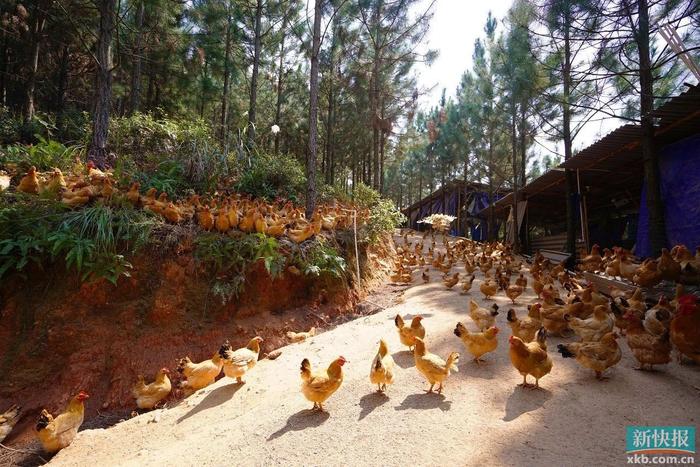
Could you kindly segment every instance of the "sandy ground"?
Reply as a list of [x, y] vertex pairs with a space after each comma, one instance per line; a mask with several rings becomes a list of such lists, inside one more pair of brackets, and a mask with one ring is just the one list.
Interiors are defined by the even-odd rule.
[[[242, 386], [226, 378], [170, 408], [142, 415], [107, 429], [81, 431], [73, 444], [59, 453], [50, 463], [56, 466], [126, 465], [130, 466], [317, 465], [550, 465], [584, 466], [625, 464], [625, 425], [697, 425], [700, 417], [700, 367], [669, 364], [652, 373], [632, 370], [636, 363], [622, 340], [623, 360], [610, 371], [608, 382], [597, 382], [592, 373], [556, 353], [556, 345], [563, 339], [551, 338], [548, 344], [555, 364], [552, 373], [541, 380], [542, 391], [518, 388], [521, 377], [510, 365], [507, 340], [510, 334], [506, 319], [509, 300], [501, 294], [495, 298], [502, 310], [496, 320], [501, 330], [498, 350], [485, 356], [487, 363], [476, 366], [452, 331], [459, 320], [473, 327], [466, 310], [470, 297], [489, 306], [479, 293], [480, 271], [469, 296], [444, 288], [439, 272], [432, 271], [432, 282], [405, 290], [403, 303], [378, 313], [349, 322], [304, 343], [284, 347], [277, 361], [261, 360]], [[462, 354], [458, 372], [448, 379], [443, 395], [423, 393], [428, 385], [414, 368], [412, 355], [399, 342], [393, 320], [397, 313], [407, 317], [417, 314], [425, 316], [428, 349], [444, 357], [454, 349]], [[329, 413], [315, 413], [299, 391], [299, 363], [304, 357], [323, 367], [340, 354], [347, 359], [344, 384], [325, 406]], [[399, 368], [395, 383], [385, 395], [375, 393], [367, 375], [380, 338], [385, 338]], [[530, 288], [514, 306], [520, 315], [535, 298]]]

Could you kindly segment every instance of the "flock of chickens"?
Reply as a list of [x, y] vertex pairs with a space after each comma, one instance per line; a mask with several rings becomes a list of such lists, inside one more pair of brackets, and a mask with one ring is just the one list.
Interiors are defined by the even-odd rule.
[[[683, 286], [679, 285], [672, 301], [663, 297], [649, 307], [640, 288], [630, 295], [613, 288], [609, 297], [582, 283], [577, 275], [537, 254], [528, 267], [537, 301], [527, 307], [527, 316], [519, 316], [513, 308], [506, 313], [512, 335], [509, 339], [509, 354], [512, 365], [524, 379], [518, 386], [539, 389], [539, 380], [552, 371], [553, 361], [547, 349], [547, 335], [567, 337], [576, 334], [578, 341], [558, 345], [557, 350], [565, 358], [573, 358], [582, 366], [594, 371], [597, 379], [605, 379], [604, 372], [621, 361], [621, 350], [617, 340], [623, 335], [641, 370], [669, 363], [673, 346], [677, 350], [679, 363], [684, 356], [700, 364], [700, 310], [696, 295], [683, 294]], [[434, 234], [425, 254], [428, 232], [415, 244], [409, 242], [406, 232], [402, 246], [397, 247], [393, 278], [410, 283], [413, 272], [422, 271], [423, 282], [430, 282], [430, 266], [442, 273], [444, 286], [452, 291], [460, 282], [460, 273], [450, 273], [457, 264], [463, 264], [468, 276], [460, 284], [461, 294], [470, 294], [477, 272], [484, 276], [479, 288], [484, 298], [490, 299], [502, 291], [514, 303], [530, 284], [524, 274], [525, 264], [514, 256], [507, 245], [500, 243], [479, 243], [464, 239], [452, 241], [443, 236], [444, 253], [438, 252]], [[255, 336], [246, 347], [234, 350], [227, 341], [208, 359], [194, 364], [187, 356], [180, 360], [177, 370], [184, 377], [181, 387], [187, 395], [212, 384], [221, 373], [242, 383], [247, 373], [255, 367], [260, 354], [262, 338]], [[428, 351], [424, 317], [415, 315], [409, 324], [398, 314], [394, 319], [400, 342], [413, 352], [416, 370], [431, 384], [427, 391], [441, 393], [450, 374], [458, 371], [459, 352], [452, 352], [444, 359]], [[463, 322], [457, 322], [454, 332], [477, 365], [487, 353], [497, 350], [499, 328], [495, 326], [495, 317], [500, 313], [497, 303], [486, 309], [470, 298], [467, 311], [475, 330]], [[36, 426], [38, 437], [47, 452], [56, 452], [71, 443], [83, 421], [84, 401], [90, 396], [81, 391], [70, 402], [65, 412], [54, 418], [44, 409]], [[339, 356], [325, 368], [313, 368], [307, 358], [303, 359], [300, 366], [301, 392], [314, 408], [323, 411], [323, 404], [342, 386], [345, 357]], [[131, 391], [139, 409], [153, 409], [170, 394], [172, 387], [167, 367], [156, 373], [154, 381], [147, 384], [141, 376]], [[394, 382], [395, 364], [385, 341], [381, 340], [370, 367], [369, 380], [381, 393]], [[0, 441], [8, 434], [17, 418], [20, 409], [13, 408], [0, 417]], [[315, 335], [313, 327], [308, 333], [289, 333], [288, 338], [295, 343]], [[588, 258], [582, 261], [582, 268], [589, 267]], [[528, 375], [535, 379], [534, 385], [528, 382]]]
[[260, 199], [252, 200], [238, 194], [226, 195], [217, 195], [207, 202], [201, 200], [199, 195], [193, 194], [186, 199], [175, 201], [169, 200], [165, 192], [158, 194], [156, 188], [151, 188], [142, 196], [139, 182], [133, 182], [127, 191], [120, 191], [115, 185], [112, 173], [99, 170], [90, 161], [85, 167], [80, 161], [76, 161], [72, 175], [65, 176], [58, 167], [47, 173], [38, 173], [33, 165], [19, 181], [16, 191], [58, 198], [66, 207], [77, 208], [85, 205], [98, 198], [106, 201], [123, 200], [138, 208], [142, 208], [158, 215], [170, 223], [176, 224], [193, 220], [204, 230], [226, 233], [236, 230], [248, 233], [261, 233], [277, 238], [285, 236], [295, 243], [301, 243], [325, 230], [329, 231], [350, 229], [355, 221], [358, 226], [364, 225], [369, 217], [369, 209], [357, 209], [353, 206], [340, 204], [319, 206], [310, 220], [306, 218], [303, 209], [288, 202], [268, 203]]

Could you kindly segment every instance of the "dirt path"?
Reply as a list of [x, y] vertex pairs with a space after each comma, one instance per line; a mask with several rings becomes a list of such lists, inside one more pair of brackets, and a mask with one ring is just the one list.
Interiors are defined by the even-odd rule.
[[[488, 363], [478, 366], [472, 363], [453, 331], [458, 320], [471, 324], [466, 312], [470, 296], [488, 305], [479, 294], [480, 272], [469, 296], [445, 289], [437, 272], [431, 273], [432, 282], [405, 290], [403, 303], [373, 315], [348, 322], [305, 343], [285, 347], [277, 361], [262, 360], [241, 386], [225, 378], [172, 408], [136, 417], [109, 429], [81, 431], [74, 443], [55, 457], [50, 464], [57, 466], [131, 465], [135, 466], [302, 465], [621, 465], [625, 463], [625, 425], [697, 425], [700, 417], [700, 368], [673, 363], [651, 373], [632, 370], [635, 363], [623, 341], [623, 361], [609, 372], [610, 381], [600, 382], [570, 359], [564, 361], [556, 352], [557, 337], [548, 342], [555, 363], [552, 373], [540, 381], [544, 389], [535, 391], [515, 387], [522, 380], [508, 359], [506, 312], [509, 300], [501, 294], [495, 299], [502, 311], [496, 320], [501, 330], [498, 349], [485, 357]], [[398, 313], [404, 316], [423, 314], [429, 350], [442, 356], [455, 349], [463, 355], [458, 372], [448, 379], [444, 395], [424, 394], [427, 384], [413, 367], [413, 356], [400, 345], [392, 319]], [[299, 363], [306, 356], [315, 365], [326, 365], [340, 354], [348, 360], [343, 386], [325, 405], [330, 414], [314, 413], [299, 391]], [[385, 337], [399, 367], [395, 384], [389, 388], [387, 396], [376, 394], [367, 376], [379, 339]], [[530, 288], [515, 305], [519, 313], [535, 298]]]

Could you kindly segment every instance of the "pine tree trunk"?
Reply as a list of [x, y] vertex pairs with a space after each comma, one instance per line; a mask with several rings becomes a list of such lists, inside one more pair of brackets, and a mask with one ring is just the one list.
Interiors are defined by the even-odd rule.
[[46, 12], [49, 6], [43, 2], [37, 2], [33, 13], [34, 20], [31, 29], [30, 43], [29, 70], [27, 78], [25, 105], [24, 116], [25, 121], [31, 120], [35, 113], [35, 97], [36, 79], [38, 71], [39, 56], [42, 36], [46, 20]]
[[58, 129], [59, 135], [63, 136], [64, 128], [63, 128], [65, 109], [65, 97], [68, 81], [68, 75], [70, 60], [70, 50], [68, 45], [64, 45], [63, 47], [57, 80], [57, 88], [55, 102], [56, 122], [56, 126]]
[[141, 99], [141, 85], [142, 63], [143, 48], [142, 44], [143, 32], [143, 26], [145, 10], [144, 0], [141, 0], [137, 7], [135, 22], [136, 34], [133, 53], [132, 73], [131, 80], [130, 111], [132, 114], [139, 111]]
[[99, 169], [105, 169], [109, 165], [107, 148], [112, 86], [112, 53], [111, 49], [114, 30], [114, 20], [116, 5], [116, 0], [98, 0], [97, 6], [100, 14], [98, 40], [96, 49], [97, 67], [95, 104], [92, 128], [92, 138], [88, 153], [88, 160], [93, 162]]
[[518, 157], [516, 116], [517, 112], [515, 101], [513, 99], [511, 103], [511, 134], [512, 156], [512, 169], [513, 173], [512, 177], [513, 189], [513, 200], [512, 204], [513, 222], [511, 227], [513, 235], [513, 252], [518, 253], [520, 249], [519, 234], [518, 211], [518, 180], [517, 161]]
[[650, 51], [649, 20], [649, 9], [647, 0], [637, 0], [639, 24], [636, 39], [639, 51], [640, 68], [639, 72], [640, 80], [640, 104], [642, 135], [641, 145], [646, 187], [646, 197], [648, 212], [649, 237], [652, 257], [659, 256], [662, 248], [666, 247], [667, 242], [665, 230], [665, 223], [663, 203], [661, 194], [658, 152], [656, 147], [652, 114], [653, 108], [653, 79]]
[[227, 25], [225, 39], [224, 70], [224, 77], [221, 105], [220, 137], [224, 150], [224, 155], [228, 156], [228, 123], [229, 101], [230, 79], [231, 54], [232, 44], [231, 31], [233, 20], [231, 13], [229, 12], [227, 16]]
[[2, 45], [0, 49], [0, 106], [7, 106], [7, 90], [6, 77], [8, 73], [8, 49], [7, 32], [5, 28], [0, 28], [2, 32]]
[[[281, 118], [282, 98], [282, 92], [284, 72], [285, 35], [289, 16], [285, 15], [282, 25], [282, 30], [283, 32], [280, 43], [280, 48], [278, 69], [277, 84], [276, 109], [275, 116], [275, 124], [281, 127], [280, 122]], [[274, 154], [277, 155], [279, 151], [280, 131], [274, 135]]]
[[256, 122], [257, 94], [259, 67], [260, 58], [262, 43], [261, 32], [261, 24], [263, 9], [262, 0], [257, 0], [255, 14], [254, 45], [254, 54], [251, 81], [250, 100], [248, 118], [248, 145], [251, 149], [255, 144]]
[[306, 215], [309, 220], [315, 210], [317, 194], [316, 181], [317, 134], [319, 79], [319, 59], [321, 32], [320, 32], [322, 16], [322, 0], [315, 0], [312, 45], [310, 61], [310, 85], [309, 108], [309, 143], [306, 168], [307, 178]]
[[[572, 155], [571, 114], [570, 108], [571, 84], [571, 60], [570, 37], [570, 12], [567, 8], [564, 13], [564, 49], [563, 80], [563, 128], [564, 158], [566, 162]], [[572, 258], [575, 259], [576, 229], [576, 219], [575, 194], [576, 190], [575, 175], [572, 170], [566, 170], [565, 176], [566, 188], [566, 244], [565, 248], [567, 252], [573, 255]]]

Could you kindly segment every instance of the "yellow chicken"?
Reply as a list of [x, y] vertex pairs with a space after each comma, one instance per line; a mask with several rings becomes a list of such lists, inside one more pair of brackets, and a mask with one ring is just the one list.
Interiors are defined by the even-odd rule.
[[211, 359], [205, 360], [199, 363], [193, 363], [188, 356], [180, 360], [177, 370], [187, 379], [181, 383], [181, 387], [187, 391], [185, 392], [191, 393], [203, 388], [213, 383], [221, 371], [224, 363], [219, 352], [216, 352]]
[[465, 280], [462, 284], [461, 290], [462, 290], [461, 294], [465, 294], [469, 292], [472, 286], [475, 279], [475, 275], [473, 273], [469, 279], [470, 280]]
[[453, 333], [460, 338], [468, 352], [474, 357], [473, 361], [478, 364], [482, 362], [481, 357], [485, 354], [493, 351], [497, 348], [498, 342], [497, 336], [499, 329], [494, 326], [489, 328], [482, 332], [471, 333], [461, 322], [458, 322]]
[[374, 359], [370, 371], [370, 380], [372, 384], [377, 384], [378, 388], [378, 392], [383, 392], [386, 390], [387, 384], [392, 384], [394, 380], [394, 369], [395, 363], [392, 356], [389, 353], [386, 342], [382, 339], [379, 344], [379, 348], [377, 354]]
[[24, 193], [37, 194], [39, 191], [39, 181], [37, 175], [35, 166], [31, 166], [26, 175], [21, 179], [19, 184], [17, 190]]
[[592, 316], [586, 319], [581, 319], [567, 315], [564, 315], [565, 320], [568, 321], [569, 325], [574, 332], [585, 342], [592, 341], [599, 341], [604, 336], [612, 331], [614, 326], [614, 318], [608, 313], [608, 309], [606, 305], [599, 305], [594, 308], [594, 312]]
[[296, 343], [303, 342], [308, 339], [316, 335], [316, 327], [312, 327], [306, 332], [300, 332], [288, 331], [285, 336], [291, 341], [289, 342]]
[[17, 405], [13, 405], [12, 407], [0, 415], [0, 444], [8, 436], [19, 419], [21, 407]]
[[450, 277], [443, 278], [443, 282], [447, 289], [452, 289], [459, 281], [459, 273], [455, 273]]
[[[513, 366], [523, 377], [523, 382], [518, 386], [539, 388], [539, 380], [550, 372], [553, 365], [552, 361], [547, 352], [546, 339], [547, 333], [543, 326], [538, 330], [535, 341], [529, 343], [525, 343], [519, 338], [515, 336], [511, 336], [509, 340], [510, 344], [509, 355]], [[531, 375], [537, 380], [534, 386], [527, 382], [527, 375]]]
[[263, 338], [256, 336], [250, 340], [247, 346], [234, 351], [227, 341], [219, 350], [219, 354], [223, 360], [223, 369], [225, 376], [232, 378], [236, 378], [238, 383], [244, 383], [243, 378], [248, 371], [254, 367], [257, 363], [260, 350], [260, 343], [263, 342]]
[[423, 318], [422, 316], [416, 316], [412, 319], [410, 327], [406, 327], [403, 319], [398, 313], [395, 318], [395, 324], [398, 330], [399, 337], [402, 344], [408, 347], [411, 351], [415, 345], [415, 338], [418, 337], [422, 339], [425, 337], [425, 329], [421, 322]]
[[612, 332], [608, 332], [598, 341], [588, 341], [565, 344], [560, 344], [556, 347], [563, 358], [575, 358], [579, 364], [594, 371], [598, 380], [606, 379], [602, 375], [605, 370], [617, 364], [621, 358], [621, 351], [616, 341], [618, 335]]
[[336, 392], [343, 382], [343, 372], [342, 368], [347, 359], [341, 356], [336, 359], [324, 370], [313, 371], [310, 363], [308, 359], [303, 359], [301, 363], [301, 377], [302, 383], [301, 390], [306, 399], [314, 403], [313, 409], [323, 411], [323, 404], [330, 396]]
[[434, 354], [427, 352], [424, 342], [420, 337], [415, 338], [414, 357], [416, 367], [431, 385], [427, 392], [432, 393], [435, 384], [439, 385], [437, 391], [438, 395], [442, 393], [444, 381], [450, 375], [451, 371], [458, 372], [457, 364], [459, 360], [459, 353], [455, 352], [451, 352], [446, 361]]
[[537, 303], [529, 308], [527, 317], [521, 319], [517, 317], [515, 310], [511, 309], [508, 311], [507, 318], [509, 326], [511, 327], [512, 335], [518, 337], [526, 343], [528, 343], [534, 340], [537, 332], [542, 325], [540, 314], [541, 305]]
[[170, 371], [166, 368], [162, 368], [157, 372], [154, 383], [146, 384], [143, 376], [139, 374], [138, 381], [132, 389], [132, 394], [136, 401], [138, 409], [152, 409], [170, 394], [172, 387], [169, 377]]
[[84, 420], [84, 401], [88, 399], [89, 395], [84, 391], [80, 391], [70, 402], [66, 410], [61, 414], [54, 418], [46, 409], [42, 411], [36, 426], [37, 435], [45, 451], [49, 453], [54, 453], [66, 447], [71, 444]]
[[491, 308], [491, 310], [481, 307], [472, 299], [469, 304], [469, 315], [476, 325], [479, 330], [483, 331], [495, 325], [495, 318], [498, 314], [498, 305], [494, 303]]

